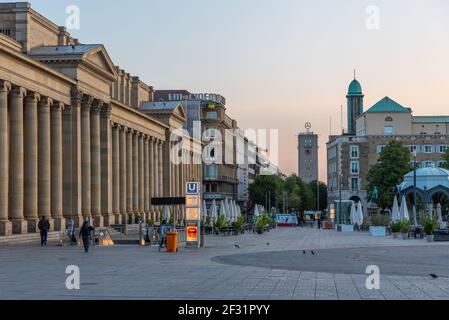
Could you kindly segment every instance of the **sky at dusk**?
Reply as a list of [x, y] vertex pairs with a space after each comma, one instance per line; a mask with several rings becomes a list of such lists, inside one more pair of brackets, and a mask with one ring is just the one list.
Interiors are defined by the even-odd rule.
[[[346, 106], [346, 93], [355, 68], [365, 95], [365, 110], [386, 95], [413, 110], [415, 115], [449, 115], [449, 0], [388, 0], [384, 1], [342, 0], [271, 0], [130, 0], [126, 1], [94, 0], [73, 1], [59, 0], [36, 0], [31, 2], [33, 8], [59, 25], [65, 25], [67, 5], [78, 5], [80, 9], [80, 29], [69, 31], [83, 43], [104, 43], [114, 63], [157, 89], [186, 89], [192, 92], [208, 92], [221, 94], [227, 98], [227, 111], [243, 129], [279, 129], [279, 160], [281, 169], [288, 174], [297, 171], [297, 134], [304, 129], [305, 122], [311, 122], [320, 139], [320, 178], [326, 182], [326, 144], [329, 134], [338, 134], [340, 130], [340, 105]], [[369, 6], [378, 7], [378, 15]]]

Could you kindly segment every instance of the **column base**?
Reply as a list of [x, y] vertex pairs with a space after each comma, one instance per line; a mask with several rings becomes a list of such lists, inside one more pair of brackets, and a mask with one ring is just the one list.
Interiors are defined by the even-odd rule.
[[115, 214], [114, 216], [115, 218], [114, 223], [119, 225], [122, 224], [122, 215], [120, 214]]
[[134, 224], [135, 220], [135, 214], [133, 213], [128, 213], [127, 217], [126, 224]]
[[120, 224], [127, 224], [128, 215], [126, 214], [120, 214], [121, 219], [120, 220]]
[[64, 231], [66, 228], [66, 219], [64, 218], [56, 218], [54, 219], [53, 220], [53, 224], [52, 224], [54, 228], [52, 229], [55, 231]]
[[108, 227], [113, 224], [115, 223], [115, 215], [111, 214], [104, 214], [103, 217], [103, 225], [104, 227]]
[[10, 221], [6, 220], [4, 221], [0, 221], [0, 236], [8, 236], [12, 235], [12, 224]]
[[93, 220], [93, 226], [96, 227], [103, 227], [104, 223], [104, 219], [103, 216], [94, 216], [92, 220]]
[[27, 232], [27, 227], [28, 225], [26, 220], [22, 219], [11, 220], [12, 226], [12, 233], [15, 234], [26, 234]]
[[39, 231], [38, 226], [39, 221], [36, 217], [36, 219], [32, 219], [26, 220], [27, 224], [27, 229], [26, 233], [37, 233]]

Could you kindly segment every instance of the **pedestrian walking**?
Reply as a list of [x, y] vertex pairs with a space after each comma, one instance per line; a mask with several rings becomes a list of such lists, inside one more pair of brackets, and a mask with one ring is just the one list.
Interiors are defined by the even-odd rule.
[[86, 253], [88, 253], [89, 249], [90, 242], [91, 238], [91, 232], [95, 230], [94, 229], [89, 223], [88, 219], [86, 219], [83, 224], [80, 230], [79, 236], [81, 237], [83, 241], [83, 245]]
[[41, 246], [47, 246], [48, 231], [50, 230], [50, 222], [45, 218], [47, 217], [43, 216], [42, 217], [38, 224], [38, 227], [40, 231], [41, 242]]
[[319, 213], [318, 216], [318, 220], [317, 218], [318, 222], [318, 229], [321, 229], [322, 227], [322, 220], [323, 216], [322, 218], [322, 213]]
[[166, 220], [163, 220], [160, 229], [160, 236], [159, 251], [160, 251], [164, 243], [165, 243], [166, 246], [166, 234], [168, 230], [168, 228]]

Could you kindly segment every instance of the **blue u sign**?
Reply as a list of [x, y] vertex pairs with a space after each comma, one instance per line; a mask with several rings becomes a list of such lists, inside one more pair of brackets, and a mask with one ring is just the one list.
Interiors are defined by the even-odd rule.
[[199, 192], [199, 183], [197, 182], [188, 182], [187, 185], [187, 194], [198, 194]]

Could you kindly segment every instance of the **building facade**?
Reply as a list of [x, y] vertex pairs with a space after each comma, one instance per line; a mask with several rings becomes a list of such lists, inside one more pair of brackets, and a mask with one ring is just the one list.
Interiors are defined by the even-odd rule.
[[[169, 195], [171, 189], [182, 185], [181, 175], [194, 175], [196, 180], [201, 181], [200, 165], [172, 166], [170, 151], [173, 146], [168, 133], [177, 128], [182, 117], [172, 113], [160, 117], [140, 110], [141, 104], [153, 100], [153, 88], [114, 65], [104, 46], [100, 44], [81, 44], [67, 33], [64, 28], [56, 25], [32, 9], [28, 3], [2, 3], [0, 9], [0, 132], [0, 235], [20, 234], [37, 231], [37, 220], [44, 215], [50, 219], [52, 227], [56, 231], [65, 229], [65, 219], [73, 219], [78, 227], [86, 217], [90, 219], [96, 227], [130, 222], [135, 217], [159, 219], [159, 208], [151, 205], [151, 197]], [[190, 156], [199, 157], [201, 146], [191, 140]], [[178, 207], [176, 220], [183, 220], [182, 212]]]
[[303, 133], [300, 133], [298, 137], [298, 176], [304, 181], [308, 183], [314, 181], [318, 181], [318, 135], [311, 132], [307, 132]]
[[[414, 116], [411, 108], [403, 106], [386, 96], [373, 106], [354, 119], [348, 118], [348, 129], [353, 121], [356, 125], [354, 130], [339, 136], [330, 136], [327, 145], [328, 193], [329, 204], [339, 200], [341, 190], [342, 200], [362, 201], [364, 208], [368, 207], [367, 183], [366, 179], [369, 169], [376, 164], [383, 149], [391, 140], [399, 141], [410, 149], [411, 155], [410, 159], [412, 168], [412, 152], [416, 150], [418, 167], [439, 167], [444, 163], [442, 157], [449, 146], [449, 116]], [[353, 105], [355, 95], [358, 99], [357, 103], [363, 106], [363, 93], [360, 85], [356, 79], [358, 86], [352, 82], [349, 88], [348, 99], [348, 108]]]

